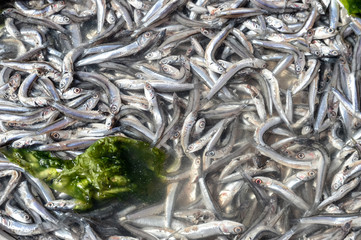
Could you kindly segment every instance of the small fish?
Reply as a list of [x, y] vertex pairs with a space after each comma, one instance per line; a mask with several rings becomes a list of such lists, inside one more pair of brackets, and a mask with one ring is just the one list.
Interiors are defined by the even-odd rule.
[[[19, 151], [23, 148], [39, 151], [50, 151], [52, 155], [69, 162], [97, 140], [107, 136], [123, 136], [144, 141], [165, 151], [167, 158], [163, 175], [167, 191], [161, 200], [146, 208], [139, 198], [129, 208], [121, 209], [114, 222], [114, 206], [106, 202], [97, 204], [88, 212], [73, 212], [85, 203], [60, 192], [54, 192], [43, 182], [5, 158], [0, 158], [0, 236], [6, 239], [17, 239], [22, 237], [72, 239], [186, 239], [217, 238], [344, 239], [347, 235], [356, 238], [360, 234], [361, 218], [355, 215], [361, 208], [359, 191], [361, 142], [361, 116], [358, 87], [361, 65], [361, 20], [355, 16], [350, 16], [342, 4], [335, 0], [303, 1], [227, 0], [221, 2], [202, 0], [155, 0], [151, 1], [129, 0], [88, 0], [56, 1], [14, 0], [2, 13], [4, 21], [0, 44], [0, 144], [2, 148], [12, 147]], [[49, 170], [45, 169], [40, 173], [47, 177]]]

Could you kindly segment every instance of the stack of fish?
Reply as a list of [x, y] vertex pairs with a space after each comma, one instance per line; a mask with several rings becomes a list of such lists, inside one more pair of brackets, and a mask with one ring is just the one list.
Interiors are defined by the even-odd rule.
[[51, 190], [42, 182], [5, 159], [0, 160], [2, 182], [0, 202], [0, 234], [7, 239], [261, 239], [359, 239], [361, 235], [361, 190], [360, 186], [361, 160], [361, 114], [359, 105], [361, 69], [361, 20], [348, 15], [336, 0], [228, 0], [224, 1], [202, 0], [70, 0], [64, 1], [42, 0], [16, 0], [3, 12], [5, 27], [1, 29], [0, 86], [0, 145], [54, 152], [65, 159], [73, 158], [103, 136], [120, 135], [145, 141], [166, 151], [170, 157], [167, 166], [167, 195], [163, 202], [151, 206], [114, 204], [86, 213], [63, 212], [72, 208], [68, 196]]

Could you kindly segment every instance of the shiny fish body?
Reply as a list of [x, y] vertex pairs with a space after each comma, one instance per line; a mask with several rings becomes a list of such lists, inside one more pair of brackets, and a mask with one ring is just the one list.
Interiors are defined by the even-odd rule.
[[8, 200], [6, 203], [5, 207], [5, 211], [8, 215], [14, 219], [23, 223], [32, 223], [33, 221], [29, 214], [22, 210], [11, 205], [11, 200]]
[[215, 236], [216, 235], [223, 235], [240, 234], [243, 230], [243, 225], [239, 223], [223, 220], [225, 221], [218, 221], [212, 222], [196, 225], [196, 227], [192, 226], [184, 229], [179, 232], [182, 236], [183, 235], [189, 239], [196, 239]]
[[[360, 217], [356, 216], [361, 208], [359, 187], [361, 168], [361, 116], [358, 84], [360, 80], [361, 22], [358, 17], [348, 16], [341, 3], [335, 0], [306, 1], [228, 0], [223, 1], [105, 0], [42, 1], [28, 0], [15, 0], [3, 11], [4, 25], [0, 37], [0, 145], [4, 147], [27, 148], [32, 150], [47, 151], [65, 161], [76, 157], [97, 140], [107, 136], [121, 136], [145, 141], [167, 152], [163, 184], [168, 187], [166, 196], [152, 205], [138, 201], [120, 203], [115, 198], [86, 212], [73, 212], [81, 203], [65, 194], [51, 190], [46, 184], [5, 159], [0, 159], [0, 236], [8, 239], [34, 235], [34, 238], [65, 239], [158, 239], [274, 239], [342, 239], [359, 235]], [[47, 168], [41, 174], [48, 174]]]

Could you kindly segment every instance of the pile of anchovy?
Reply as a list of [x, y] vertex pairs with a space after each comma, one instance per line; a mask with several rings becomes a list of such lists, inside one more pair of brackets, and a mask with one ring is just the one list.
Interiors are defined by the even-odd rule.
[[113, 203], [84, 213], [70, 211], [73, 201], [65, 194], [51, 190], [46, 184], [4, 158], [0, 159], [1, 192], [0, 197], [0, 239], [11, 239], [292, 239], [361, 239], [361, 113], [359, 104], [361, 82], [361, 19], [350, 16], [336, 0], [231, 0], [225, 1], [203, 0], [190, 1], [184, 0], [15, 0], [2, 12], [6, 24], [0, 31], [0, 145], [49, 151], [65, 159], [73, 159], [101, 137], [120, 135], [148, 142], [168, 153], [166, 185], [167, 195], [156, 205]]

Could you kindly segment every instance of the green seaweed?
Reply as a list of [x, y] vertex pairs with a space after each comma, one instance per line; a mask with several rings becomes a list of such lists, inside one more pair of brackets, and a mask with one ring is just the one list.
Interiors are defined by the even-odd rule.
[[347, 10], [350, 15], [354, 16], [361, 17], [361, 1], [359, 0], [340, 0], [340, 1], [344, 6]]
[[144, 142], [121, 137], [106, 137], [97, 141], [82, 154], [72, 160], [63, 160], [53, 156], [48, 152], [35, 151], [26, 149], [5, 148], [0, 151], [11, 161], [26, 169], [30, 173], [34, 176], [43, 180], [52, 188], [58, 191], [64, 192], [78, 200], [77, 210], [82, 210], [90, 208], [94, 201], [97, 202], [107, 199], [117, 197], [123, 200], [129, 197], [136, 198], [142, 201], [149, 202], [153, 202], [160, 199], [163, 195], [165, 190], [164, 183], [164, 169], [165, 153], [156, 148], [150, 148], [149, 144]]

